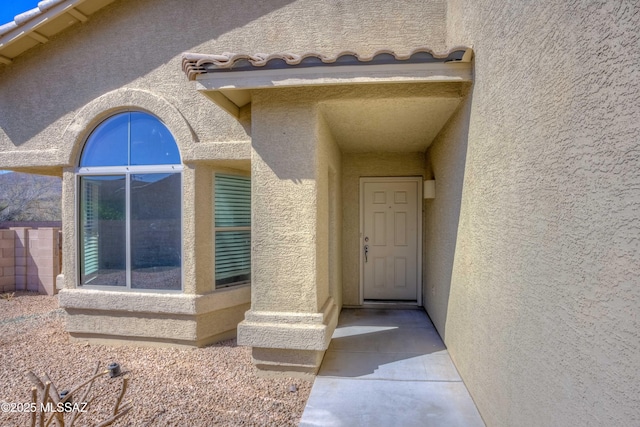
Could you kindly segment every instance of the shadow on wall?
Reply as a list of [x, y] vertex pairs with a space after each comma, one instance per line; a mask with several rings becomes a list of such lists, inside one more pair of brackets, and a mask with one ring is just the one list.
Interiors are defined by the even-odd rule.
[[436, 198], [426, 199], [424, 204], [425, 226], [425, 243], [424, 282], [423, 303], [441, 337], [446, 341], [445, 333], [450, 291], [455, 259], [464, 182], [473, 87], [427, 152], [427, 168], [431, 168], [436, 184]]
[[[87, 24], [75, 26], [49, 43], [34, 48], [16, 59], [14, 64], [0, 69], [0, 92], [0, 111], [12, 113], [0, 115], [0, 137], [3, 131], [15, 146], [19, 146], [42, 132], [51, 124], [70, 111], [77, 110], [99, 96], [143, 78], [152, 80], [146, 83], [154, 86], [152, 74], [160, 67], [170, 62], [176, 63], [168, 66], [169, 76], [165, 70], [157, 74], [155, 85], [163, 91], [169, 86], [183, 87], [185, 96], [198, 96], [182, 73], [180, 62], [180, 53], [190, 50], [206, 53], [213, 53], [198, 46], [235, 29], [241, 27], [290, 3], [295, 0], [275, 0], [267, 2], [258, 2], [250, 0], [221, 0], [214, 2], [184, 2], [141, 0], [133, 2], [121, 0], [96, 13]], [[247, 40], [238, 37], [237, 45], [225, 45], [224, 50], [246, 50]], [[48, 84], [34, 86], [33, 82], [40, 81], [43, 63], [48, 70]], [[179, 91], [168, 89], [173, 95]]]

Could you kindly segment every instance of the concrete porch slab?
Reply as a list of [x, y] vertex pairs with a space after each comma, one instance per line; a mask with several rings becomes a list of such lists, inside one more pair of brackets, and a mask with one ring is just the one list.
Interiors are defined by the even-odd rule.
[[321, 369], [322, 377], [348, 378], [404, 381], [461, 381], [457, 371], [448, 354], [435, 353], [430, 355], [403, 353], [374, 354], [362, 352], [355, 352], [333, 351], [329, 350], [325, 354]]
[[445, 347], [425, 312], [420, 310], [364, 309], [344, 309], [341, 314], [338, 326], [334, 333], [329, 349], [326, 353], [301, 420], [300, 426], [380, 426], [403, 425], [479, 427], [484, 424]]

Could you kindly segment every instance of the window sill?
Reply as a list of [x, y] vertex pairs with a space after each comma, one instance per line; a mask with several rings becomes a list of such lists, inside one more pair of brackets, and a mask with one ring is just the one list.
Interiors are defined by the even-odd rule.
[[109, 292], [136, 293], [166, 294], [182, 294], [184, 293], [182, 289], [178, 290], [148, 289], [140, 288], [129, 288], [121, 286], [112, 286], [90, 285], [81, 285], [75, 289], [82, 290], [82, 289], [91, 290]]
[[139, 292], [135, 290], [121, 289], [93, 289], [89, 288], [63, 289], [59, 292], [59, 303], [62, 308], [74, 310], [88, 310], [95, 311], [150, 313], [180, 315], [198, 315], [243, 305], [248, 305], [251, 300], [251, 289], [249, 285], [235, 287], [214, 291], [204, 295], [185, 294], [180, 291], [151, 292], [147, 291]]

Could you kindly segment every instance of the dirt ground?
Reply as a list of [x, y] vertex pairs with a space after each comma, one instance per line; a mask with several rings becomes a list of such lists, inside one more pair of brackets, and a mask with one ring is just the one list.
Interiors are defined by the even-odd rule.
[[[113, 379], [106, 375], [95, 380], [91, 395], [94, 399], [76, 421], [75, 426], [94, 426], [109, 418], [125, 376], [130, 380], [122, 405], [131, 404], [132, 410], [111, 425], [118, 426], [293, 426], [298, 424], [311, 389], [312, 382], [291, 378], [271, 379], [259, 378], [251, 361], [250, 348], [237, 346], [234, 339], [204, 348], [195, 349], [117, 347], [71, 342], [64, 329], [65, 313], [58, 306], [57, 297], [22, 292], [10, 298], [0, 298], [0, 401], [2, 405], [0, 426], [29, 426], [31, 414], [6, 411], [19, 408], [18, 404], [31, 401], [31, 384], [24, 372], [31, 371], [40, 377], [46, 372], [58, 390], [71, 389], [90, 378], [99, 362], [102, 371], [113, 361], [120, 365], [124, 375]], [[82, 397], [79, 392], [74, 398], [74, 404]], [[66, 414], [67, 425], [71, 414]]]

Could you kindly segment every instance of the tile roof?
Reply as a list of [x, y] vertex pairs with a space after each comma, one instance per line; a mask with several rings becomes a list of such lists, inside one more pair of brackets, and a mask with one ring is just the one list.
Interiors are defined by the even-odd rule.
[[15, 16], [14, 20], [0, 26], [0, 64], [10, 64], [13, 59], [36, 45], [48, 42], [50, 37], [79, 22], [87, 22], [88, 16], [115, 0], [44, 0], [39, 2], [37, 7]]
[[245, 71], [261, 69], [279, 69], [293, 67], [302, 68], [306, 67], [352, 65], [445, 62], [453, 61], [464, 62], [470, 61], [471, 49], [467, 47], [456, 47], [443, 52], [436, 52], [426, 47], [419, 47], [404, 53], [399, 53], [389, 49], [379, 50], [370, 55], [365, 55], [352, 51], [342, 51], [334, 55], [329, 56], [315, 52], [307, 52], [302, 54], [284, 53], [263, 54], [259, 53], [251, 55], [240, 53], [205, 54], [193, 53], [183, 53], [182, 68], [190, 80], [195, 80], [197, 75], [209, 73], [229, 71]]
[[37, 7], [24, 12], [14, 17], [14, 21], [9, 22], [0, 26], [0, 37], [12, 30], [40, 15], [50, 9], [57, 4], [64, 2], [66, 0], [45, 0], [40, 2], [39, 2]]

